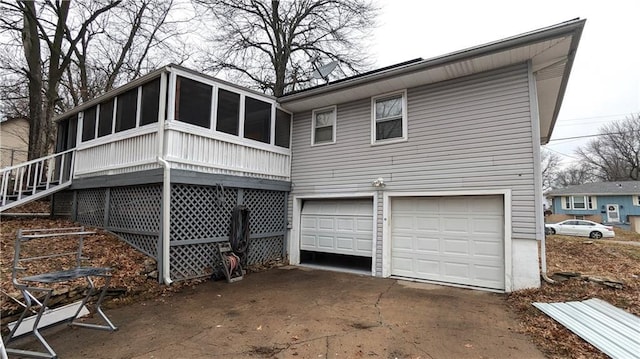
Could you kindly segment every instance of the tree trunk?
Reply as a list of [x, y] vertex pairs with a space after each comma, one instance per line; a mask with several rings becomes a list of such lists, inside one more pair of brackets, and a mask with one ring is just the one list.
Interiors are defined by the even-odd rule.
[[42, 112], [43, 104], [42, 90], [43, 86], [42, 77], [41, 54], [38, 25], [37, 27], [35, 2], [26, 1], [22, 3], [24, 7], [22, 36], [24, 53], [28, 66], [25, 72], [27, 73], [29, 94], [29, 123], [30, 129], [29, 134], [28, 157], [29, 160], [43, 156], [42, 145], [42, 138], [43, 130], [42, 126], [43, 120]]

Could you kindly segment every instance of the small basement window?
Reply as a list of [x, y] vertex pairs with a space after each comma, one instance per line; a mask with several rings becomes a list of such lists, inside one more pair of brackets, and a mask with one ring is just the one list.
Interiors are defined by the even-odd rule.
[[119, 132], [134, 128], [136, 127], [137, 107], [137, 97], [138, 89], [134, 88], [122, 94], [117, 96], [117, 104], [115, 128], [115, 132]]
[[271, 104], [249, 97], [245, 97], [245, 110], [244, 133], [244, 137], [266, 143], [270, 143], [271, 119]]
[[217, 113], [216, 130], [222, 132], [234, 135], [238, 135], [239, 123], [240, 101], [240, 95], [223, 89], [218, 89]]
[[98, 107], [94, 106], [84, 111], [83, 115], [83, 119], [82, 140], [83, 142], [91, 140], [95, 138], [97, 108]]
[[279, 109], [276, 109], [275, 137], [275, 145], [281, 147], [290, 148], [290, 142], [291, 120], [291, 116], [290, 114]]
[[175, 120], [210, 129], [212, 86], [193, 80], [179, 76], [177, 76], [176, 85], [175, 116]]
[[378, 97], [372, 99], [373, 114], [372, 135], [372, 143], [376, 143], [395, 139], [402, 140], [407, 138], [407, 126], [406, 103], [406, 91], [398, 93], [389, 94]]
[[99, 118], [98, 133], [98, 137], [101, 137], [112, 134], [113, 114], [114, 99], [112, 98], [107, 101], [100, 104]]
[[156, 79], [143, 85], [142, 88], [141, 111], [140, 120], [140, 126], [142, 126], [153, 123], [158, 122], [159, 103], [160, 89], [160, 78]]

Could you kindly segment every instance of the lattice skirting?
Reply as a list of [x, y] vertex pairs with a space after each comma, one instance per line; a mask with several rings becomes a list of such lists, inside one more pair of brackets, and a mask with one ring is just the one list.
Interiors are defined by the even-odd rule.
[[105, 221], [105, 207], [106, 193], [107, 189], [103, 188], [99, 188], [97, 189], [90, 189], [77, 191], [76, 218], [77, 221], [84, 224], [99, 227], [104, 227]]
[[159, 243], [159, 235], [154, 235], [134, 234], [121, 232], [117, 231], [113, 231], [113, 233], [120, 237], [123, 240], [144, 254], [157, 260]]
[[282, 260], [284, 243], [284, 236], [277, 236], [273, 237], [269, 237], [256, 239], [251, 239], [249, 245], [247, 261], [249, 265], [266, 263], [275, 260]]
[[[284, 239], [286, 215], [286, 192], [264, 190], [178, 184], [171, 185], [170, 232], [170, 276], [173, 281], [208, 276], [219, 270], [218, 256], [216, 242], [228, 241], [232, 210], [235, 206], [241, 204], [245, 205], [250, 211], [250, 232], [251, 236], [248, 252], [248, 264], [261, 264], [282, 258], [285, 243]], [[143, 253], [158, 260], [160, 242], [162, 190], [161, 185], [150, 185], [81, 190], [77, 191], [76, 220], [84, 224], [106, 228]]]

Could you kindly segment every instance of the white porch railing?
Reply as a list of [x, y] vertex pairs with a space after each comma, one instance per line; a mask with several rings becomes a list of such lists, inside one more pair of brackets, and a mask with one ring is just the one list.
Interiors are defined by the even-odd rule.
[[151, 126], [106, 137], [78, 146], [76, 155], [75, 178], [109, 175], [136, 172], [160, 167], [157, 160], [158, 155], [170, 163], [171, 168], [197, 172], [223, 174], [286, 181], [290, 180], [290, 149], [277, 147], [210, 131], [179, 123], [173, 123], [166, 126], [163, 136], [163, 151], [159, 149], [160, 145], [158, 139], [159, 135], [157, 126]]
[[76, 157], [75, 178], [82, 177], [108, 175], [132, 172], [136, 172], [159, 167], [156, 160], [158, 154], [157, 133], [157, 126], [151, 126], [146, 128], [126, 133], [113, 135], [78, 146]]
[[172, 124], [166, 134], [166, 144], [165, 159], [170, 163], [172, 168], [188, 170], [199, 172], [224, 174], [286, 181], [290, 180], [290, 149], [278, 147], [217, 133], [213, 134], [197, 130], [187, 126]]
[[19, 205], [51, 194], [69, 186], [73, 178], [74, 158], [74, 149], [51, 155], [17, 165], [4, 168], [0, 170], [1, 181], [0, 184], [0, 212], [1, 212]]

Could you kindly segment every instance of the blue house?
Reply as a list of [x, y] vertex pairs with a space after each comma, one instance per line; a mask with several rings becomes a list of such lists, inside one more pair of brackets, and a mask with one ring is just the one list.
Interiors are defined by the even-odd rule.
[[552, 190], [546, 194], [552, 200], [554, 215], [565, 215], [567, 219], [573, 218], [578, 219], [587, 219], [618, 226], [626, 229], [630, 229], [640, 233], [640, 181], [624, 181], [620, 182], [612, 182], [590, 183]]

